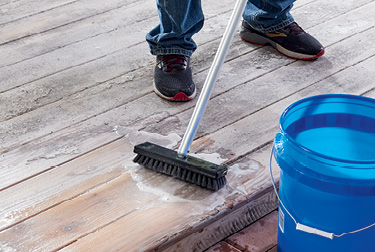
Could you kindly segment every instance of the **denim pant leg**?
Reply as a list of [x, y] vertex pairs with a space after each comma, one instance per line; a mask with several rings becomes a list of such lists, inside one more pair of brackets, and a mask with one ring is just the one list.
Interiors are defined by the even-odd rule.
[[203, 26], [204, 21], [204, 17], [201, 6], [201, 0], [186, 0], [182, 1], [174, 0], [157, 0], [157, 5], [160, 23], [146, 35], [146, 40], [149, 44], [150, 50], [153, 55], [178, 54], [186, 55], [190, 57], [197, 47], [197, 46], [191, 36], [200, 31]]
[[295, 0], [248, 0], [243, 16], [244, 20], [253, 28], [259, 31], [264, 32], [272, 32], [284, 27], [294, 22], [294, 20], [290, 12], [291, 9]]

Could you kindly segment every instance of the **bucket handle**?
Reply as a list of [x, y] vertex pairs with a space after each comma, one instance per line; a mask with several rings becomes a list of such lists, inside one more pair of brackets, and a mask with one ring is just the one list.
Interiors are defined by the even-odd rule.
[[292, 215], [285, 206], [281, 200], [278, 193], [275, 183], [272, 171], [273, 171], [272, 166], [272, 160], [273, 154], [275, 150], [275, 144], [274, 142], [272, 149], [270, 159], [270, 171], [271, 181], [275, 192], [277, 197], [280, 204], [288, 215], [289, 215], [296, 225], [296, 230], [302, 231], [308, 233], [314, 234], [331, 239], [331, 241], [334, 237], [338, 238], [349, 234], [352, 234], [360, 232], [366, 230], [375, 226], [375, 223], [372, 224], [366, 227], [353, 231], [347, 232], [340, 234], [340, 235], [328, 232], [312, 227], [299, 223]]

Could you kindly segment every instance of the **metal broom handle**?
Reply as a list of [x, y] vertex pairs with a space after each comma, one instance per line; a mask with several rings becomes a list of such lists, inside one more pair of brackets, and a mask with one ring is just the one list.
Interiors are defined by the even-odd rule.
[[238, 24], [246, 5], [247, 0], [237, 0], [236, 4], [233, 11], [216, 54], [213, 62], [206, 79], [201, 93], [183, 138], [179, 148], [178, 153], [179, 157], [186, 158], [188, 150], [192, 142], [198, 127], [198, 125], [208, 101], [215, 82], [221, 67], [224, 62], [226, 56]]

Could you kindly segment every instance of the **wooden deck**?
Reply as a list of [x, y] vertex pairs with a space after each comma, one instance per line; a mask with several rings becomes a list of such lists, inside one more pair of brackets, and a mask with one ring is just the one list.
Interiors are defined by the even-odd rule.
[[[273, 139], [278, 129], [278, 119], [287, 106], [304, 97], [328, 93], [346, 93], [375, 97], [375, 45], [375, 2], [371, 0], [349, 0], [345, 1], [301, 0], [296, 2], [293, 14], [300, 25], [319, 40], [326, 48], [326, 54], [316, 61], [304, 62], [286, 58], [271, 48], [254, 46], [241, 41], [237, 33], [224, 64], [190, 152], [217, 163], [229, 164], [228, 185], [218, 192], [212, 192], [142, 168], [132, 162], [134, 145], [147, 140], [171, 148], [177, 148], [191, 115], [196, 101], [185, 103], [169, 103], [156, 96], [152, 90], [154, 59], [149, 53], [143, 36], [158, 23], [155, 0], [52, 0], [46, 1], [0, 0], [0, 252], [27, 251], [202, 251], [253, 222], [277, 208], [277, 202], [270, 183], [268, 163]], [[202, 1], [206, 19], [204, 29], [194, 37], [199, 46], [191, 61], [195, 81], [200, 91], [235, 2], [231, 0], [213, 1]]]

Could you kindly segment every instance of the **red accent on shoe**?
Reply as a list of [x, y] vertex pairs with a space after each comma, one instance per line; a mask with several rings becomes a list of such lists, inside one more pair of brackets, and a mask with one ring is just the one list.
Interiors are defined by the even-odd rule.
[[183, 55], [162, 55], [161, 58], [164, 65], [163, 70], [166, 72], [178, 71], [182, 71], [186, 69], [187, 65], [187, 56]]
[[325, 49], [322, 49], [316, 56], [311, 58], [305, 59], [303, 60], [311, 60], [316, 59], [323, 55], [325, 53]]
[[296, 22], [293, 22], [293, 23], [283, 28], [284, 30], [288, 30], [286, 29], [290, 28], [289, 34], [290, 33], [294, 32], [296, 36], [297, 35], [302, 33], [306, 33], [305, 32]]
[[193, 99], [195, 97], [188, 97], [185, 93], [181, 92], [180, 92], [178, 93], [174, 96], [174, 97], [169, 100], [172, 101], [188, 101]]
[[312, 57], [306, 58], [301, 58], [293, 57], [283, 53], [278, 50], [277, 51], [282, 54], [290, 58], [300, 60], [306, 60], [306, 61], [310, 60], [314, 60], [318, 58], [324, 54], [325, 53], [325, 49], [322, 49], [318, 54]]

